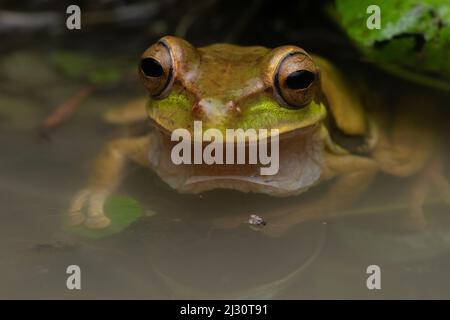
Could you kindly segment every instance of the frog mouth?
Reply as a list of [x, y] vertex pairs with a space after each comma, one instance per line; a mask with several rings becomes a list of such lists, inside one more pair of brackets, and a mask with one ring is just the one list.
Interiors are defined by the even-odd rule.
[[[279, 133], [279, 137], [280, 141], [292, 137], [297, 137], [306, 135], [317, 130], [321, 123], [319, 122], [303, 127], [295, 128], [295, 127], [291, 129], [286, 131], [277, 129]], [[169, 140], [173, 132], [157, 122], [152, 118], [148, 119], [151, 127], [158, 131]], [[269, 138], [271, 129], [267, 129], [268, 134]], [[259, 142], [259, 138], [255, 142]], [[238, 130], [238, 128], [233, 130]], [[191, 142], [194, 143], [194, 141]], [[224, 141], [225, 143], [225, 138]]]
[[283, 133], [279, 136], [279, 155], [278, 159], [279, 171], [273, 175], [260, 175], [262, 164], [185, 164], [175, 165], [171, 158], [171, 150], [176, 142], [172, 142], [168, 131], [158, 126], [153, 133], [156, 139], [149, 156], [150, 162], [159, 176], [174, 189], [184, 193], [198, 193], [214, 189], [232, 189], [244, 192], [252, 192], [283, 196], [300, 193], [316, 183], [319, 179], [321, 174], [322, 154], [322, 144], [318, 132], [319, 125], [310, 125], [310, 126]]

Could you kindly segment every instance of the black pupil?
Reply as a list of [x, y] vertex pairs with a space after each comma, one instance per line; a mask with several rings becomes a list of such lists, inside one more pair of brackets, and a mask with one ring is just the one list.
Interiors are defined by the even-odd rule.
[[163, 75], [163, 69], [160, 63], [156, 60], [152, 58], [144, 58], [141, 62], [141, 69], [144, 74], [149, 77], [159, 77]]
[[313, 73], [305, 70], [298, 70], [288, 75], [285, 82], [287, 87], [294, 90], [299, 89], [304, 89], [308, 87], [314, 80], [315, 77]]

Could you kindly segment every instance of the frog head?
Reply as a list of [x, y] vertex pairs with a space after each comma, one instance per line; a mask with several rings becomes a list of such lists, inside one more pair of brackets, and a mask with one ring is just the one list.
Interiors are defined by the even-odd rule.
[[309, 54], [297, 46], [284, 46], [273, 49], [257, 46], [244, 47], [228, 44], [218, 44], [197, 48], [182, 39], [167, 35], [151, 46], [143, 53], [139, 69], [139, 73], [143, 83], [150, 95], [150, 99], [147, 108], [149, 116], [160, 129], [169, 133], [178, 128], [183, 128], [192, 132], [194, 121], [202, 121], [203, 129], [214, 128], [223, 132], [227, 129], [277, 129], [282, 134], [317, 125], [326, 117], [326, 109], [321, 102], [320, 77], [319, 69]]

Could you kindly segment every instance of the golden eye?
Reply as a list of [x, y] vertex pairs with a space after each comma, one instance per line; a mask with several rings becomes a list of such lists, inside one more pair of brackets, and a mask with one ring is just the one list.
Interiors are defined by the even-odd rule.
[[145, 87], [152, 97], [157, 98], [161, 98], [167, 95], [172, 87], [174, 76], [174, 72], [172, 55], [169, 47], [166, 43], [159, 41], [146, 50], [142, 56], [139, 68], [140, 75]]
[[318, 71], [316, 66], [309, 56], [300, 51], [292, 51], [281, 58], [274, 73], [273, 80], [274, 91], [280, 103], [285, 106], [298, 109], [307, 105], [311, 102], [314, 97], [318, 75]]

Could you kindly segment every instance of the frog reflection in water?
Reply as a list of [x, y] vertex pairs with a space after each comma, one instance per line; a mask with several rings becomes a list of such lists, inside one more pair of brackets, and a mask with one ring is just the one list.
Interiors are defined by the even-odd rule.
[[[419, 100], [405, 101], [409, 111], [395, 118], [389, 127], [381, 114], [370, 113], [341, 73], [326, 60], [309, 54], [297, 46], [284, 46], [273, 49], [261, 47], [244, 47], [227, 44], [217, 44], [197, 49], [183, 39], [167, 36], [151, 46], [143, 53], [139, 71], [143, 83], [150, 95], [147, 107], [137, 104], [111, 111], [106, 118], [113, 123], [130, 123], [149, 117], [155, 128], [144, 136], [123, 138], [108, 143], [96, 160], [88, 187], [75, 196], [68, 214], [70, 224], [84, 224], [90, 228], [106, 228], [111, 222], [104, 212], [104, 202], [119, 184], [126, 162], [134, 162], [152, 169], [175, 190], [185, 193], [199, 193], [218, 188], [225, 188], [246, 192], [264, 193], [273, 196], [296, 196], [325, 180], [334, 179], [332, 186], [321, 199], [264, 215], [268, 223], [263, 232], [274, 235], [281, 234], [290, 227], [309, 219], [326, 217], [327, 213], [356, 199], [380, 171], [403, 177], [417, 175], [416, 182], [410, 186], [410, 224], [416, 226], [424, 226], [423, 204], [430, 187], [435, 187], [446, 200], [450, 200], [450, 187], [442, 172], [442, 163], [436, 155], [435, 139], [428, 129], [417, 126], [413, 118], [414, 108], [422, 106]], [[176, 128], [184, 128], [192, 133], [195, 120], [202, 121], [204, 129], [215, 128], [223, 132], [227, 129], [278, 129], [280, 133], [278, 174], [271, 176], [261, 176], [256, 165], [174, 165], [170, 158], [171, 134]], [[214, 224], [220, 227], [233, 227], [243, 223], [244, 215], [215, 218]]]

